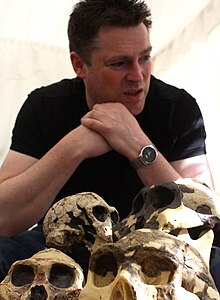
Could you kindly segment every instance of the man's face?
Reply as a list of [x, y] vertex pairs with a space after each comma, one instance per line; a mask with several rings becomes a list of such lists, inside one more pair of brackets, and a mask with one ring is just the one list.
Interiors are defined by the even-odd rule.
[[99, 32], [97, 39], [97, 48], [92, 53], [89, 65], [84, 64], [85, 75], [83, 77], [86, 88], [86, 94], [88, 106], [92, 108], [94, 104], [98, 103], [113, 102], [120, 102], [134, 115], [138, 115], [144, 107], [145, 99], [149, 89], [151, 69], [151, 63], [150, 59], [151, 47], [148, 30], [142, 22], [140, 25], [133, 27], [120, 27], [104, 26]]

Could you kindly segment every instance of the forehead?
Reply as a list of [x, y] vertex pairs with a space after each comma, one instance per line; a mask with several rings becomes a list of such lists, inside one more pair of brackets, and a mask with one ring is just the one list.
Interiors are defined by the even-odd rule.
[[128, 56], [138, 54], [151, 49], [151, 46], [149, 38], [149, 34], [148, 30], [145, 25], [142, 23], [136, 26], [126, 27], [109, 26], [105, 26], [101, 27], [97, 36], [96, 43], [97, 48], [95, 52], [98, 55], [109, 56], [126, 55]]

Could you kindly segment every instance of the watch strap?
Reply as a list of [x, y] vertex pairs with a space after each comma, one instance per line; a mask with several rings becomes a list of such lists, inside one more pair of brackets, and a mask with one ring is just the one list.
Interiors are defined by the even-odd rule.
[[130, 163], [135, 170], [136, 170], [143, 166], [144, 165], [145, 165], [141, 157], [139, 157], [135, 159], [132, 161], [130, 161]]

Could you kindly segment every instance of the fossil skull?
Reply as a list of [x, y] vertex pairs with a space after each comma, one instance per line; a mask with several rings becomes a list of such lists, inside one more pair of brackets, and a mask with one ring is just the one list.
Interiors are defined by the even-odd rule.
[[180, 179], [175, 181], [175, 182], [183, 193], [183, 201], [185, 205], [186, 206], [198, 212], [200, 212], [204, 214], [210, 214], [220, 216], [220, 203], [219, 199], [220, 199], [219, 195], [212, 190], [204, 183], [195, 179], [187, 178], [183, 178], [185, 179]]
[[[159, 185], [152, 186], [151, 188], [143, 188], [135, 198], [133, 202], [132, 210], [128, 217], [121, 221], [116, 227], [114, 231], [115, 239], [118, 239], [124, 236], [128, 233], [137, 229], [144, 228], [156, 229], [160, 231], [168, 233], [178, 237], [179, 239], [188, 243], [192, 246], [199, 250], [207, 264], [209, 266], [210, 255], [215, 233], [219, 232], [220, 224], [220, 215], [215, 205], [220, 199], [217, 201], [215, 193], [210, 191], [208, 187], [189, 179], [182, 179], [179, 183], [175, 182], [170, 182]], [[214, 213], [216, 215], [211, 215], [210, 213]]]
[[215, 287], [213, 280], [203, 259], [197, 251], [188, 244], [169, 234], [153, 229], [140, 229], [132, 232], [116, 242], [103, 245], [91, 255], [87, 282], [79, 297], [80, 300], [141, 300], [145, 299], [160, 300], [164, 299], [183, 300], [206, 299], [208, 300], [219, 299], [219, 295]]
[[28, 259], [17, 261], [12, 265], [7, 275], [0, 285], [0, 299], [3, 300], [58, 300], [74, 300], [78, 299], [79, 294], [83, 287], [84, 277], [81, 267], [73, 260], [65, 254], [58, 250], [50, 248], [52, 249], [42, 250]]
[[84, 244], [89, 250], [93, 249], [96, 240], [96, 247], [98, 247], [100, 242], [112, 241], [112, 227], [119, 222], [119, 215], [116, 209], [110, 206], [97, 194], [90, 192], [83, 192], [62, 199], [53, 205], [45, 217], [43, 227], [46, 238], [46, 244], [50, 247], [54, 247], [67, 253], [71, 252], [71, 249], [77, 244]]

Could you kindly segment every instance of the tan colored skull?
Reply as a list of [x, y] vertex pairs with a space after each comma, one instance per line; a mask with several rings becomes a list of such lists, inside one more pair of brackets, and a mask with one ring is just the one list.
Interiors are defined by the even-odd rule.
[[18, 261], [12, 265], [5, 279], [0, 284], [0, 299], [3, 300], [58, 300], [77, 300], [80, 293], [83, 287], [84, 277], [81, 267], [73, 260], [70, 257], [58, 250], [52, 249], [53, 248], [41, 251], [34, 255], [29, 259]]
[[71, 249], [77, 244], [84, 244], [90, 251], [96, 240], [96, 246], [99, 246], [99, 241], [112, 241], [112, 226], [118, 223], [119, 219], [119, 215], [116, 209], [110, 206], [97, 194], [90, 192], [83, 192], [65, 198], [54, 204], [45, 216], [43, 227], [44, 233], [46, 237], [46, 244], [50, 247], [54, 247], [67, 253], [71, 252]]
[[208, 300], [219, 299], [219, 295], [216, 289], [212, 278], [207, 267], [199, 253], [193, 247], [173, 236], [169, 234], [152, 229], [140, 229], [132, 232], [117, 242], [104, 245], [94, 252], [91, 256], [87, 282], [79, 297], [80, 300], [141, 300], [145, 299], [160, 300], [164, 299], [183, 300], [205, 299]]
[[198, 212], [205, 214], [220, 216], [220, 197], [217, 193], [212, 190], [204, 183], [195, 179], [187, 178], [183, 178], [185, 179], [180, 179], [175, 181], [179, 188], [183, 193], [183, 201], [185, 206], [190, 208]]
[[[208, 266], [209, 264], [211, 248], [214, 240], [214, 235], [219, 236], [220, 220], [217, 209], [215, 207], [215, 203], [210, 196], [211, 192], [208, 188], [198, 183], [196, 192], [193, 192], [192, 184], [196, 184], [196, 182], [188, 180], [181, 180], [181, 185], [174, 182], [170, 182], [142, 189], [138, 195], [134, 198], [132, 210], [128, 217], [119, 223], [114, 230], [116, 238], [120, 238], [133, 231], [136, 229], [145, 228], [156, 229], [163, 232], [169, 233], [188, 243], [199, 251], [202, 255]], [[203, 189], [205, 188], [209, 191], [209, 194], [203, 192], [203, 197], [200, 197], [201, 193], [199, 187]], [[216, 215], [207, 214], [207, 210], [210, 213], [214, 212]], [[186, 185], [191, 183], [190, 188]], [[213, 191], [212, 193], [213, 197], [215, 195]], [[189, 200], [191, 196], [192, 201]], [[186, 193], [182, 191], [188, 191]]]

